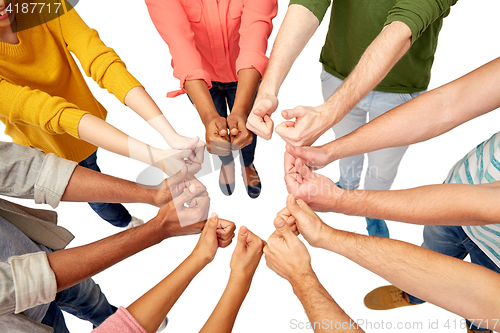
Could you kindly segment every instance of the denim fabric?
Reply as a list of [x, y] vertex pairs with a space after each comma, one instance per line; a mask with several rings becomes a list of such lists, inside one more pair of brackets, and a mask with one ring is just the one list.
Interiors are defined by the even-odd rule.
[[[221, 117], [227, 118], [228, 114], [228, 106], [230, 113], [234, 104], [237, 88], [237, 82], [224, 83], [212, 81], [212, 88], [209, 90], [216, 109], [218, 113]], [[253, 139], [252, 143], [242, 149], [241, 150], [240, 160], [245, 167], [249, 167], [253, 164], [257, 140], [257, 136], [253, 133]], [[220, 160], [224, 165], [228, 165], [232, 163], [234, 158], [231, 152], [228, 156], [220, 156]]]
[[80, 283], [57, 294], [56, 300], [51, 303], [44, 318], [41, 323], [54, 328], [54, 333], [69, 333], [61, 309], [81, 319], [89, 322], [93, 324], [94, 328], [98, 326], [106, 320], [111, 315], [116, 312], [117, 308], [109, 304], [105, 296], [101, 291], [99, 286], [90, 278]]
[[[100, 217], [113, 225], [117, 227], [125, 227], [129, 224], [131, 220], [131, 216], [127, 210], [122, 204], [112, 203], [88, 203], [91, 207]], [[79, 165], [86, 168], [96, 171], [101, 172], [96, 162], [97, 158], [97, 151], [96, 151], [86, 159], [80, 162]]]
[[[464, 259], [469, 253], [471, 262], [479, 265], [494, 271], [500, 274], [500, 268], [494, 264], [490, 258], [470, 239], [464, 231], [461, 226], [424, 226], [424, 240], [422, 247], [432, 250], [436, 252], [460, 259]], [[407, 294], [411, 303], [416, 304], [424, 303], [425, 301], [408, 294]], [[488, 331], [477, 326], [472, 323], [472, 329], [477, 330], [483, 330]], [[471, 323], [467, 320], [467, 325], [471, 328]]]
[[[408, 94], [388, 93], [375, 91], [371, 91], [368, 95], [359, 102], [340, 122], [333, 126], [333, 130], [337, 139], [348, 134], [367, 123], [367, 115], [370, 121], [390, 110], [418, 96], [423, 92]], [[368, 153], [368, 166], [365, 178], [364, 189], [369, 190], [389, 190], [396, 177], [397, 169], [408, 146], [388, 148]], [[339, 161], [340, 171], [340, 179], [339, 181], [343, 188], [349, 189], [353, 189], [359, 186], [364, 160], [364, 155], [359, 155], [351, 157], [344, 158]], [[321, 74], [322, 88], [323, 95], [325, 102], [339, 88], [343, 81], [323, 70]]]

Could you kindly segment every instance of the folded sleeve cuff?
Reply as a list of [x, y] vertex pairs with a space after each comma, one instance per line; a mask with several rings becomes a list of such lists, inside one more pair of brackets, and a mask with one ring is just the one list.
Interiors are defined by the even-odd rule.
[[49, 204], [53, 209], [57, 207], [63, 195], [76, 166], [79, 165], [75, 162], [60, 158], [51, 153], [46, 155], [34, 186], [34, 195], [35, 203], [40, 204]]
[[64, 130], [64, 132], [76, 138], [80, 139], [79, 135], [78, 130], [79, 123], [82, 117], [89, 112], [84, 111], [77, 109], [70, 108], [66, 108], [63, 112], [60, 113], [60, 117], [58, 121], [59, 126]]
[[206, 83], [209, 90], [212, 86], [212, 84], [210, 75], [206, 70], [200, 69], [198, 69], [178, 76], [179, 79], [181, 83], [181, 89], [167, 93], [167, 97], [172, 98], [187, 93], [185, 89], [185, 82], [189, 80], [204, 80]]
[[316, 16], [320, 23], [321, 23], [331, 2], [331, 0], [291, 0], [289, 4], [289, 5], [298, 4], [296, 5], [301, 5], [308, 9], [309, 10]]
[[57, 285], [55, 275], [50, 266], [45, 252], [32, 253], [10, 257], [8, 261], [12, 269], [15, 291], [16, 306], [15, 313], [17, 314], [39, 305], [48, 303], [54, 301], [57, 291]]
[[236, 61], [236, 68], [237, 72], [242, 69], [255, 68], [261, 75], [262, 78], [268, 63], [268, 58], [263, 54], [258, 53], [254, 52], [242, 52], [238, 57]]

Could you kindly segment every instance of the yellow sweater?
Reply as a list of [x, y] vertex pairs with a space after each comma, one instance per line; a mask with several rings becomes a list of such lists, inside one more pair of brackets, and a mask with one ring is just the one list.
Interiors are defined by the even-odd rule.
[[86, 112], [105, 120], [107, 112], [101, 104], [94, 98], [70, 52], [78, 58], [85, 73], [96, 81], [101, 88], [105, 88], [123, 103], [127, 92], [140, 84], [126, 69], [125, 65], [113, 50], [105, 46], [99, 37], [97, 31], [90, 29], [74, 9], [48, 22], [23, 31], [23, 24], [29, 24], [22, 15], [17, 15], [19, 44], [14, 45], [0, 42], [0, 119], [6, 126], [5, 133], [11, 137], [15, 143], [36, 147], [47, 153], [51, 152], [61, 157], [78, 162], [82, 161], [95, 151], [97, 147], [78, 139], [78, 125], [81, 118]]

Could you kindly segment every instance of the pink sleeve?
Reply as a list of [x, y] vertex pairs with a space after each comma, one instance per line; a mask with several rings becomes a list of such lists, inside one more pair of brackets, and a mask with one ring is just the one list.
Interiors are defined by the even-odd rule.
[[268, 60], [266, 54], [268, 39], [272, 31], [272, 19], [276, 16], [278, 8], [277, 0], [243, 0], [244, 4], [241, 18], [240, 35], [240, 53], [236, 62], [236, 71], [248, 68], [254, 68], [258, 70], [262, 77], [267, 66]]
[[118, 332], [123, 333], [148, 333], [124, 307], [120, 307], [115, 314], [111, 316], [98, 327], [91, 332], [94, 333], [114, 333]]
[[167, 97], [174, 97], [186, 93], [184, 86], [186, 80], [194, 80], [201, 79], [205, 81], [210, 89], [211, 87], [211, 79], [209, 73], [203, 69], [201, 57], [196, 47], [194, 36], [186, 11], [189, 11], [190, 19], [200, 21], [202, 13], [201, 8], [193, 7], [183, 7], [179, 0], [146, 0], [146, 4], [151, 18], [156, 28], [161, 36], [168, 45], [172, 58], [173, 75], [180, 80], [180, 90], [168, 93]]

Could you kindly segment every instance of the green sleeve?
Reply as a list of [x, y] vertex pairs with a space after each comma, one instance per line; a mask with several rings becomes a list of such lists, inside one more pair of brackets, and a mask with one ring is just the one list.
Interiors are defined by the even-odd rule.
[[331, 4], [331, 0], [291, 0], [289, 5], [296, 4], [301, 5], [305, 7], [311, 11], [318, 19], [320, 23], [324, 17], [328, 8]]
[[397, 0], [394, 6], [389, 12], [385, 25], [395, 21], [399, 21], [404, 23], [412, 30], [412, 43], [414, 43], [422, 34], [427, 28], [427, 27], [440, 17], [448, 15], [451, 6], [455, 4], [458, 0]]

